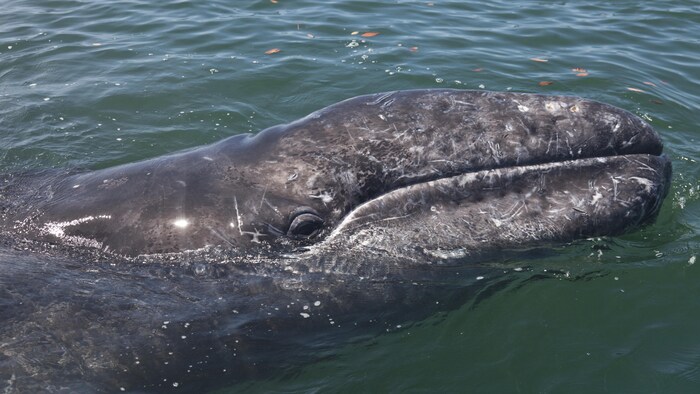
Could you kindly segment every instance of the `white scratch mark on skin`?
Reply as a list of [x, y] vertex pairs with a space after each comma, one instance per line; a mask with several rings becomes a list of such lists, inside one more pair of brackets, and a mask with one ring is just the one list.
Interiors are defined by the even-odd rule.
[[267, 234], [261, 233], [256, 229], [253, 229], [256, 231], [252, 232], [248, 231], [241, 232], [241, 235], [246, 234], [250, 235], [253, 237], [251, 241], [251, 242], [256, 243], [261, 243], [260, 238], [260, 237], [264, 237], [268, 235]]
[[266, 184], [263, 192], [259, 207], [258, 210], [262, 209], [263, 204], [265, 201], [265, 197], [267, 190], [269, 186], [269, 182], [268, 184]]
[[547, 144], [547, 149], [545, 153], [545, 154], [549, 154], [551, 147], [552, 144], [554, 139], [554, 136], [550, 135], [550, 138]]
[[647, 164], [639, 161], [640, 160], [634, 160], [634, 162], [640, 165], [640, 169], [651, 171], [652, 173], [656, 174], [659, 172]]
[[[353, 150], [357, 153], [358, 151], [356, 145], [357, 144], [355, 139], [352, 134], [351, 134], [349, 129], [346, 128], [345, 130], [350, 138], [352, 143], [351, 145]], [[371, 132], [373, 131], [368, 127], [367, 126], [365, 121], [363, 118], [363, 124], [365, 125], [365, 129]]]
[[472, 103], [459, 100], [453, 99], [453, 102], [459, 104], [473, 108], [477, 106], [476, 105]]
[[653, 188], [654, 182], [646, 178], [638, 177], [629, 177], [628, 179], [632, 180], [638, 183], [643, 186], [644, 186], [646, 192], [651, 192]]
[[518, 201], [509, 208], [501, 217], [501, 218], [505, 220], [510, 221], [517, 217], [521, 215], [523, 209], [527, 210], [527, 207], [524, 201]]
[[243, 225], [241, 216], [240, 215], [238, 207], [237, 198], [238, 197], [234, 196], [234, 205], [236, 213], [236, 217], [238, 226], [238, 228], [240, 235], [243, 235], [242, 226]]
[[274, 206], [267, 200], [265, 200], [265, 204], [278, 214], [279, 216], [284, 217], [284, 215], [280, 212], [278, 208]]
[[319, 199], [325, 204], [329, 203], [333, 201], [333, 196], [328, 192], [324, 191], [324, 192], [314, 195], [310, 194], [309, 197], [315, 199]]
[[572, 147], [570, 143], [569, 138], [566, 138], [565, 141], [568, 148], [570, 157], [573, 158], [574, 158], [574, 155]]
[[488, 141], [487, 145], [491, 151], [492, 158], [493, 158], [496, 164], [500, 164], [500, 158], [499, 160], [500, 152], [500, 145], [496, 143], [495, 145], [492, 141]]

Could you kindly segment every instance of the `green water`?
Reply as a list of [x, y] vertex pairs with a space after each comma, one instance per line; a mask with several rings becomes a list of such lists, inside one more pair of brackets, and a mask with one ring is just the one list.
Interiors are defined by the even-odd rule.
[[[563, 392], [697, 392], [700, 385], [700, 265], [695, 261], [700, 247], [700, 191], [697, 140], [700, 136], [700, 1], [606, 1], [559, 2], [527, 1], [291, 1], [178, 1], [14, 0], [4, 2], [0, 20], [0, 171], [25, 168], [62, 167], [101, 168], [148, 158], [297, 119], [312, 111], [353, 96], [387, 90], [444, 87], [577, 95], [611, 103], [644, 117], [661, 133], [674, 166], [674, 184], [655, 225], [614, 240], [600, 240], [561, 250], [555, 257], [525, 262], [535, 270], [553, 269], [571, 273], [502, 290], [480, 302], [365, 342], [340, 348], [333, 358], [301, 367], [291, 376], [236, 385], [226, 392]], [[363, 39], [362, 32], [380, 33]]]

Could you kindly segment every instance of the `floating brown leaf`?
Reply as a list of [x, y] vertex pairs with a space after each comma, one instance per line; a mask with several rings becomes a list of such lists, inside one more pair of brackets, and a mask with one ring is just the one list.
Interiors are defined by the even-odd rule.
[[277, 48], [273, 48], [266, 51], [265, 50], [265, 54], [271, 55], [272, 54], [279, 53], [281, 50]]
[[575, 75], [578, 77], [584, 77], [590, 75], [586, 72], [582, 72]]
[[360, 35], [363, 37], [372, 37], [376, 36], [380, 34], [379, 32], [366, 32]]
[[555, 82], [551, 81], [540, 81], [539, 84], [539, 86], [548, 86], [553, 84]]
[[641, 93], [645, 93], [645, 91], [637, 88], [628, 87], [627, 90], [634, 92]]
[[420, 49], [416, 46], [412, 46], [414, 47], [410, 47], [409, 50], [413, 52], [419, 51], [417, 50]]
[[531, 58], [529, 59], [535, 62], [538, 62], [545, 63], [549, 61], [547, 59], [539, 58]]

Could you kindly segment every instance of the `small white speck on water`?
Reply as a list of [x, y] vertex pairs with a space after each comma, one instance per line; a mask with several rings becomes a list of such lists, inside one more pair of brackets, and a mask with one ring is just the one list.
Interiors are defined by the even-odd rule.
[[614, 280], [617, 281], [619, 280], [619, 277], [614, 277]]
[[122, 138], [118, 138], [120, 137], [116, 138], [117, 141], [122, 141]]
[[173, 387], [178, 387], [179, 385], [179, 383], [178, 382], [174, 382], [172, 383]]
[[303, 308], [303, 310], [308, 310], [309, 308], [309, 306], [308, 305], [304, 305]]
[[77, 184], [72, 187], [75, 189], [81, 187], [79, 186], [81, 185]]
[[696, 255], [693, 255], [689, 258], [688, 263], [690, 265], [694, 265], [696, 260]]
[[182, 335], [181, 338], [181, 339], [185, 339], [188, 337], [186, 335]]
[[438, 83], [443, 83], [444, 81], [444, 79], [442, 78], [437, 78], [434, 80]]
[[476, 280], [482, 280], [485, 278], [483, 276], [480, 276], [476, 277]]
[[302, 313], [304, 312], [300, 313], [300, 314], [304, 319], [305, 317], [305, 319], [310, 317], [310, 314], [306, 313]]
[[317, 300], [317, 301], [314, 302], [314, 306], [315, 306], [317, 307], [321, 305], [321, 302]]
[[50, 99], [51, 98], [47, 97], [42, 100], [46, 101], [49, 101]]

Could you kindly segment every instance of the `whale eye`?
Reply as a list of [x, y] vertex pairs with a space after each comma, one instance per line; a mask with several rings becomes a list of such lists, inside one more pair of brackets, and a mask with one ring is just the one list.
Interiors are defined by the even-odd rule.
[[309, 238], [315, 235], [321, 228], [324, 222], [324, 220], [318, 215], [316, 211], [308, 207], [297, 208], [290, 216], [291, 220], [287, 233], [288, 236], [295, 238]]

